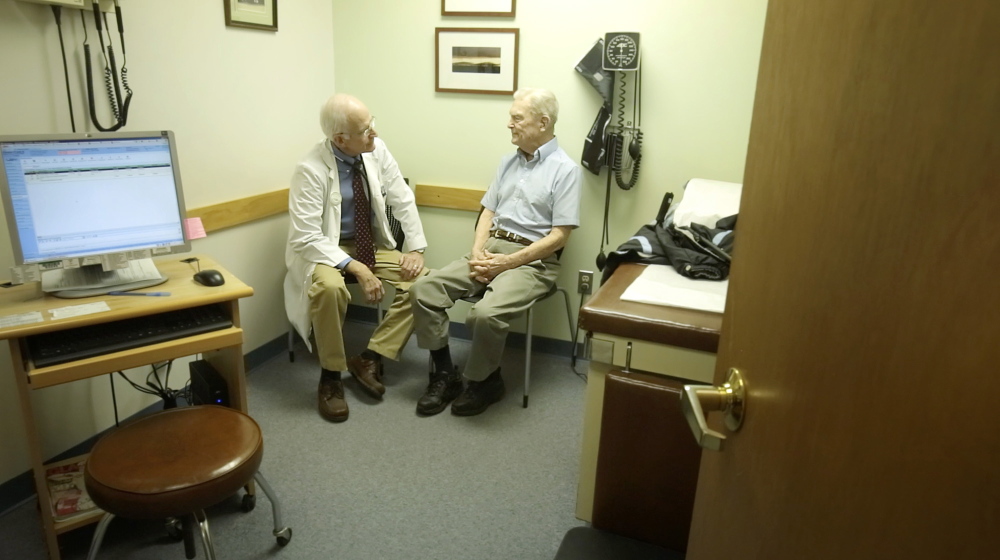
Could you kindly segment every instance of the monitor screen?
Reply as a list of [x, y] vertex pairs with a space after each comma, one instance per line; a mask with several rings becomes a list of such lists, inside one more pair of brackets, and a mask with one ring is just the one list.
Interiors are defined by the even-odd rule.
[[116, 254], [137, 258], [191, 250], [184, 233], [185, 209], [174, 138], [171, 131], [65, 134], [0, 136], [0, 188], [17, 266], [80, 258], [88, 265], [97, 257]]

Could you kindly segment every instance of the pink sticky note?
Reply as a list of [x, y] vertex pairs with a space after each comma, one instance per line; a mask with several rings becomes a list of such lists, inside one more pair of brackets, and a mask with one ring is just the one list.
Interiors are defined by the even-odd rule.
[[190, 240], [206, 237], [206, 233], [200, 217], [195, 217], [191, 218], [187, 218], [184, 224], [187, 237]]

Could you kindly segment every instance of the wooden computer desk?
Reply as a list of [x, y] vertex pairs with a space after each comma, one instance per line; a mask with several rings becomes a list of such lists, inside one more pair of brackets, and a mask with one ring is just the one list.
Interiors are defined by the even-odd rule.
[[[6, 316], [37, 311], [42, 313], [43, 322], [0, 328], [0, 339], [8, 340], [17, 383], [36, 489], [50, 558], [56, 560], [60, 558], [57, 535], [96, 521], [104, 514], [101, 510], [65, 521], [56, 521], [50, 503], [45, 473], [48, 466], [79, 461], [80, 457], [47, 465], [42, 450], [41, 437], [31, 399], [31, 391], [123, 370], [200, 353], [227, 381], [231, 407], [247, 412], [246, 390], [238, 300], [252, 295], [254, 290], [209, 258], [199, 255], [201, 269], [213, 268], [221, 271], [227, 281], [220, 287], [206, 287], [192, 281], [197, 264], [181, 262], [185, 256], [172, 255], [155, 261], [159, 272], [169, 278], [167, 283], [145, 290], [170, 292], [171, 296], [159, 297], [99, 296], [77, 299], [60, 299], [42, 294], [38, 282], [0, 290], [0, 315]], [[208, 304], [221, 304], [233, 319], [233, 326], [226, 329], [42, 368], [35, 367], [26, 351], [26, 336], [155, 314]], [[49, 312], [54, 309], [105, 300], [111, 311], [54, 320]]]
[[623, 263], [580, 311], [580, 327], [588, 332], [591, 352], [588, 373], [582, 450], [576, 516], [598, 528], [677, 550], [685, 550], [701, 454], [680, 409], [680, 394], [685, 383], [712, 383], [722, 318], [720, 313], [621, 301], [621, 295], [643, 271], [646, 265]]

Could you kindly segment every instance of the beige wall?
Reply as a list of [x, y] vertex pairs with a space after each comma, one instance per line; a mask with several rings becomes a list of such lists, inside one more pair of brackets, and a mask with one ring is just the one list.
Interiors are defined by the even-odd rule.
[[[337, 88], [361, 97], [377, 117], [378, 130], [407, 176], [419, 183], [486, 189], [502, 156], [513, 149], [506, 127], [509, 96], [435, 92], [434, 69], [435, 27], [511, 27], [520, 29], [519, 86], [545, 87], [556, 92], [561, 106], [556, 131], [561, 147], [577, 160], [600, 104], [600, 97], [573, 68], [595, 41], [609, 31], [637, 31], [641, 33], [643, 104], [644, 157], [639, 185], [629, 192], [613, 187], [611, 211], [611, 250], [654, 217], [664, 193], [671, 189], [679, 197], [684, 181], [695, 176], [741, 183], [767, 0], [618, 0], [612, 5], [594, 0], [521, 0], [515, 18], [441, 17], [439, 0], [334, 1], [334, 36]], [[559, 283], [575, 294], [577, 269], [594, 270], [599, 247], [605, 195], [605, 177], [585, 173], [581, 228], [574, 232], [563, 255]], [[459, 211], [420, 209], [430, 245], [427, 258], [431, 267], [440, 266], [466, 252], [471, 244], [473, 213]], [[568, 340], [561, 304], [556, 297], [543, 304], [545, 313], [536, 314], [535, 334]], [[452, 320], [460, 320], [467, 306], [461, 306]]]
[[[155, 2], [124, 0], [130, 81], [135, 92], [128, 130], [169, 128], [177, 133], [188, 207], [195, 207], [285, 187], [293, 164], [319, 137], [316, 109], [335, 87], [363, 98], [378, 118], [378, 130], [412, 182], [486, 188], [502, 155], [512, 148], [505, 128], [509, 97], [434, 93], [434, 27], [516, 27], [520, 29], [520, 85], [546, 87], [556, 92], [562, 105], [557, 132], [562, 148], [577, 159], [601, 99], [572, 67], [606, 30], [642, 32], [644, 162], [640, 184], [630, 192], [614, 189], [610, 250], [653, 217], [665, 190], [678, 191], [691, 176], [741, 182], [746, 149], [766, 0], [619, 0], [612, 11], [594, 0], [521, 0], [516, 18], [442, 18], [439, 0], [282, 0], [278, 33], [225, 28], [221, 2], [200, 0]], [[0, 134], [70, 131], [55, 27], [48, 7], [0, 0]], [[194, 243], [195, 251], [213, 255], [257, 292], [241, 305], [248, 352], [285, 331], [280, 288], [286, 218], [276, 217], [218, 233]], [[106, 379], [39, 391], [35, 397], [49, 455], [60, 452], [113, 423]], [[576, 269], [594, 269], [603, 213], [604, 179], [585, 174], [581, 226], [564, 254], [561, 284], [575, 291]], [[0, 438], [6, 450], [0, 464], [0, 483], [29, 469], [15, 389], [5, 345], [0, 351]], [[469, 212], [421, 209], [429, 241], [428, 264], [439, 267], [469, 248], [473, 216]], [[83, 130], [78, 12], [64, 13], [78, 130]], [[568, 340], [555, 300], [537, 316], [536, 334]], [[121, 413], [127, 415], [152, 402], [122, 387], [118, 392]], [[12, 261], [9, 244], [0, 240], [0, 280]]]
[[[278, 33], [225, 27], [222, 2], [201, 0], [146, 1], [122, 0], [130, 83], [134, 92], [127, 130], [171, 129], [177, 137], [187, 207], [196, 207], [287, 187], [292, 167], [319, 134], [315, 118], [320, 101], [334, 89], [331, 1], [327, 0], [281, 1]], [[0, 0], [0, 134], [71, 132], [56, 26], [48, 6]], [[278, 336], [285, 330], [281, 291], [283, 250], [287, 219], [274, 217], [246, 227], [220, 232], [193, 243], [194, 251], [212, 255], [255, 290], [255, 295], [241, 304], [247, 352]], [[107, 380], [102, 378], [39, 391], [34, 395], [47, 455], [55, 455], [114, 423]], [[10, 369], [7, 345], [0, 347], [0, 437], [5, 451], [0, 459], [0, 484], [27, 470], [29, 465], [15, 383]], [[64, 10], [63, 25], [69, 58], [77, 131], [94, 130], [86, 125], [79, 11]], [[117, 394], [121, 416], [126, 416], [154, 402], [119, 382]], [[5, 225], [0, 222], [0, 280], [7, 281], [12, 258]], [[170, 383], [180, 385], [186, 378], [187, 365], [178, 361]], [[88, 27], [93, 51], [99, 45], [92, 26]], [[132, 375], [141, 381], [145, 370]], [[103, 123], [111, 121], [104, 111]]]

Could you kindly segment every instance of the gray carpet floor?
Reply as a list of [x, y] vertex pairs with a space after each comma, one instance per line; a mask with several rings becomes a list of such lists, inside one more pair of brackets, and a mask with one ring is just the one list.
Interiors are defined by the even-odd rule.
[[[426, 419], [415, 414], [415, 404], [427, 384], [427, 352], [418, 349], [413, 339], [398, 362], [387, 362], [385, 400], [372, 400], [345, 374], [350, 420], [340, 425], [323, 421], [315, 410], [319, 362], [300, 345], [292, 364], [283, 353], [247, 374], [250, 412], [264, 430], [265, 450], [261, 471], [279, 496], [285, 524], [294, 530], [289, 545], [280, 548], [273, 537], [270, 503], [258, 488], [257, 508], [243, 514], [239, 495], [207, 511], [219, 559], [484, 559], [552, 559], [565, 532], [584, 523], [574, 517], [585, 384], [571, 369], [569, 358], [537, 353], [533, 355], [530, 407], [521, 408], [524, 351], [508, 346], [502, 367], [508, 396], [479, 417], [461, 418], [446, 412]], [[117, 519], [110, 525], [99, 559], [184, 559], [183, 546], [165, 536], [163, 522]], [[0, 559], [47, 559], [35, 500], [31, 500], [0, 518]], [[85, 559], [94, 525], [60, 536], [64, 560]], [[374, 325], [349, 321], [346, 338], [349, 353], [360, 353]], [[470, 347], [458, 339], [451, 344], [457, 365], [464, 364]], [[583, 372], [587, 364], [578, 362], [576, 369]]]

